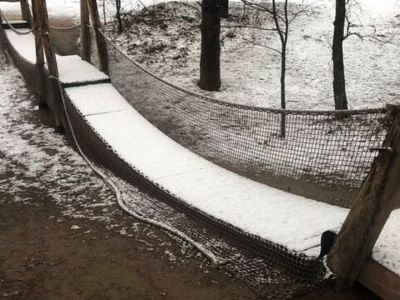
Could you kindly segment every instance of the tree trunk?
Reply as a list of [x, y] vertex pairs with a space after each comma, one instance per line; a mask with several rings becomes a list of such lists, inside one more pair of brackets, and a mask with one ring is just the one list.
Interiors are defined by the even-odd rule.
[[[280, 80], [281, 88], [281, 109], [286, 109], [286, 102], [285, 85], [286, 65], [286, 43], [282, 43], [281, 63], [281, 76]], [[281, 137], [285, 137], [286, 133], [286, 114], [282, 112], [281, 117]]]
[[220, 17], [223, 18], [228, 18], [229, 14], [229, 0], [219, 0], [220, 4], [219, 3], [220, 7]]
[[346, 12], [346, 0], [336, 0], [336, 14], [334, 24], [334, 32], [332, 49], [333, 71], [333, 86], [335, 106], [335, 110], [348, 109], [345, 85], [344, 60], [343, 62], [343, 48], [344, 32]]
[[121, 16], [121, 0], [116, 0], [116, 17], [118, 24], [118, 32], [120, 35], [123, 31], [123, 26]]
[[204, 90], [215, 91], [219, 90], [221, 85], [220, 74], [220, 18], [218, 4], [218, 0], [202, 0], [202, 5], [201, 44], [200, 74], [199, 87]]

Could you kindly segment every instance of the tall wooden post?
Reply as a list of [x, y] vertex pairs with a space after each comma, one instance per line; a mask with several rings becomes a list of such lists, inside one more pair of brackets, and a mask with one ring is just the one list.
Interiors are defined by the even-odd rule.
[[81, 3], [81, 42], [82, 46], [81, 51], [81, 56], [82, 60], [84, 60], [88, 62], [90, 62], [91, 58], [91, 40], [89, 24], [90, 25], [89, 19], [89, 15], [88, 4], [86, 0], [81, 0], [80, 5]]
[[360, 190], [356, 198], [355, 202], [344, 223], [338, 235], [335, 243], [331, 251], [328, 256], [328, 265], [334, 273], [346, 281], [351, 284], [355, 282], [367, 257], [371, 252], [382, 230], [394, 207], [400, 198], [400, 106], [394, 107], [393, 106], [388, 109], [393, 119], [393, 121], [382, 147], [375, 149], [380, 152], [373, 164], [371, 169]]
[[63, 131], [63, 127], [61, 119], [62, 111], [62, 107], [60, 101], [61, 97], [61, 93], [58, 82], [58, 70], [56, 58], [55, 53], [52, 47], [49, 35], [49, 21], [47, 9], [46, 0], [35, 0], [35, 9], [37, 12], [36, 18], [38, 19], [41, 42], [43, 46], [44, 52], [46, 57], [48, 72], [49, 70], [49, 80], [51, 88], [51, 95], [46, 95], [50, 98], [53, 105], [56, 125], [56, 131], [61, 132]]
[[39, 101], [39, 108], [48, 108], [46, 101], [47, 97], [46, 92], [46, 73], [44, 65], [44, 58], [42, 38], [39, 18], [38, 1], [34, 0], [32, 1], [33, 15], [33, 25], [35, 38], [36, 58], [36, 64], [38, 72], [38, 82], [36, 90], [37, 90]]
[[32, 15], [30, 10], [29, 5], [27, 0], [20, 0], [21, 10], [22, 14], [22, 18], [23, 20], [28, 22], [30, 28], [34, 27], [33, 26], [33, 20]]
[[95, 0], [87, 0], [88, 5], [90, 14], [91, 22], [93, 27], [95, 38], [97, 49], [98, 57], [99, 55], [100, 71], [101, 71], [107, 74], [109, 73], [108, 64], [108, 58], [106, 40], [105, 42], [104, 38], [99, 31], [100, 27], [101, 29], [101, 24], [98, 10], [97, 1]]

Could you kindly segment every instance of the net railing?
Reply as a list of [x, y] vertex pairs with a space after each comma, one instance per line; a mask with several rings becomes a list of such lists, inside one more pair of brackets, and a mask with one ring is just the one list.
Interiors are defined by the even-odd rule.
[[49, 26], [50, 32], [50, 37], [52, 41], [52, 45], [53, 45], [57, 54], [62, 55], [80, 55], [79, 47], [80, 29], [80, 24], [76, 25], [63, 27], [57, 26]]
[[[213, 99], [190, 92], [166, 82], [149, 72], [133, 61], [122, 52], [105, 36], [108, 47], [110, 76], [113, 84], [130, 104], [160, 130], [187, 148], [201, 156], [227, 169], [273, 187], [309, 198], [345, 207], [350, 206], [376, 155], [370, 149], [381, 145], [387, 131], [388, 121], [384, 109], [375, 109], [352, 111], [301, 111], [260, 108], [234, 104]], [[285, 138], [281, 136], [281, 117], [285, 116], [286, 130]]]

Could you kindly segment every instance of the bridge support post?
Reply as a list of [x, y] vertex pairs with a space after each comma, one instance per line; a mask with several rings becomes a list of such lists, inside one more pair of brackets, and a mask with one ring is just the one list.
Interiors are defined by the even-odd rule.
[[90, 30], [89, 25], [90, 27], [89, 13], [88, 4], [86, 0], [81, 0], [80, 5], [81, 3], [81, 45], [82, 43], [81, 56], [82, 60], [84, 60], [90, 63], [91, 59], [91, 39]]
[[38, 81], [36, 91], [38, 95], [39, 101], [39, 109], [47, 108], [48, 106], [46, 101], [47, 97], [46, 88], [46, 73], [44, 65], [44, 60], [43, 45], [41, 35], [40, 24], [38, 16], [39, 16], [39, 13], [36, 0], [32, 0], [33, 18], [33, 25], [35, 38], [36, 60], [36, 64], [38, 75]]
[[100, 71], [101, 71], [107, 74], [109, 73], [108, 64], [108, 58], [106, 41], [99, 31], [100, 27], [101, 29], [101, 24], [98, 10], [97, 1], [95, 0], [87, 0], [87, 2], [89, 10], [91, 22], [93, 27], [99, 60], [100, 66], [99, 65]]
[[[46, 0], [33, 0], [34, 6], [34, 15], [37, 25], [35, 36], [36, 38], [36, 49], [37, 61], [39, 64], [39, 68], [40, 76], [44, 76], [46, 79], [44, 68], [40, 67], [44, 64], [43, 50], [46, 57], [48, 71], [49, 73], [47, 85], [44, 80], [40, 79], [42, 92], [44, 92], [54, 111], [54, 114], [57, 132], [63, 132], [63, 125], [61, 119], [62, 114], [61, 97], [61, 93], [58, 82], [58, 68], [55, 53], [52, 47], [49, 35], [49, 24]], [[46, 91], [48, 86], [50, 95]]]
[[34, 27], [33, 26], [33, 20], [32, 15], [30, 10], [29, 5], [27, 0], [20, 0], [21, 10], [22, 14], [22, 18], [23, 20], [28, 22], [30, 28]]
[[363, 184], [356, 198], [355, 202], [344, 223], [328, 256], [328, 265], [334, 273], [340, 277], [348, 283], [352, 284], [356, 281], [367, 258], [370, 254], [381, 232], [395, 205], [400, 198], [400, 106], [392, 106], [388, 108], [390, 118], [393, 120], [385, 140], [382, 147], [372, 149], [380, 152], [374, 161], [370, 171]]

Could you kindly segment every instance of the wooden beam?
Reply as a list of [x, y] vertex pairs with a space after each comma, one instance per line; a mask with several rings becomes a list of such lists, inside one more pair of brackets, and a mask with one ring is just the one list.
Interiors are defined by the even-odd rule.
[[393, 120], [382, 147], [377, 148], [379, 154], [374, 161], [370, 171], [361, 188], [356, 198], [353, 206], [346, 219], [328, 256], [328, 265], [334, 273], [349, 283], [354, 283], [358, 276], [368, 256], [371, 252], [384, 226], [400, 196], [400, 154], [400, 106], [388, 107], [389, 117]]
[[87, 0], [90, 16], [91, 21], [95, 37], [96, 44], [97, 48], [98, 58], [99, 56], [100, 71], [101, 71], [107, 74], [109, 73], [108, 66], [108, 60], [107, 47], [106, 42], [100, 32], [101, 24], [98, 10], [97, 1], [95, 0]]
[[33, 26], [33, 20], [32, 15], [30, 10], [29, 5], [27, 0], [20, 0], [21, 9], [22, 17], [23, 20], [28, 22], [30, 28], [34, 27]]
[[46, 59], [49, 75], [48, 79], [50, 83], [51, 89], [51, 95], [48, 95], [48, 97], [52, 103], [54, 110], [54, 114], [56, 125], [56, 132], [63, 132], [63, 126], [61, 118], [62, 114], [61, 92], [58, 81], [58, 68], [55, 53], [50, 40], [49, 31], [49, 21], [46, 0], [33, 0], [36, 1], [37, 13], [37, 17], [39, 21], [39, 28], [41, 36], [41, 40], [43, 47]]
[[81, 56], [82, 60], [89, 62], [91, 61], [91, 37], [89, 25], [90, 25], [88, 4], [86, 0], [81, 0], [80, 5], [81, 3], [81, 42], [82, 46], [81, 51]]
[[33, 20], [33, 24], [35, 39], [36, 60], [36, 64], [38, 72], [38, 83], [36, 89], [37, 94], [38, 92], [39, 104], [39, 108], [48, 108], [47, 102], [46, 85], [45, 87], [46, 73], [44, 63], [45, 63], [44, 58], [43, 45], [41, 33], [40, 23], [39, 16], [40, 16], [38, 8], [38, 0], [32, 0]]
[[381, 265], [375, 261], [371, 259], [367, 259], [361, 270], [358, 280], [361, 284], [370, 290], [383, 299], [400, 299], [400, 276], [394, 273]]

